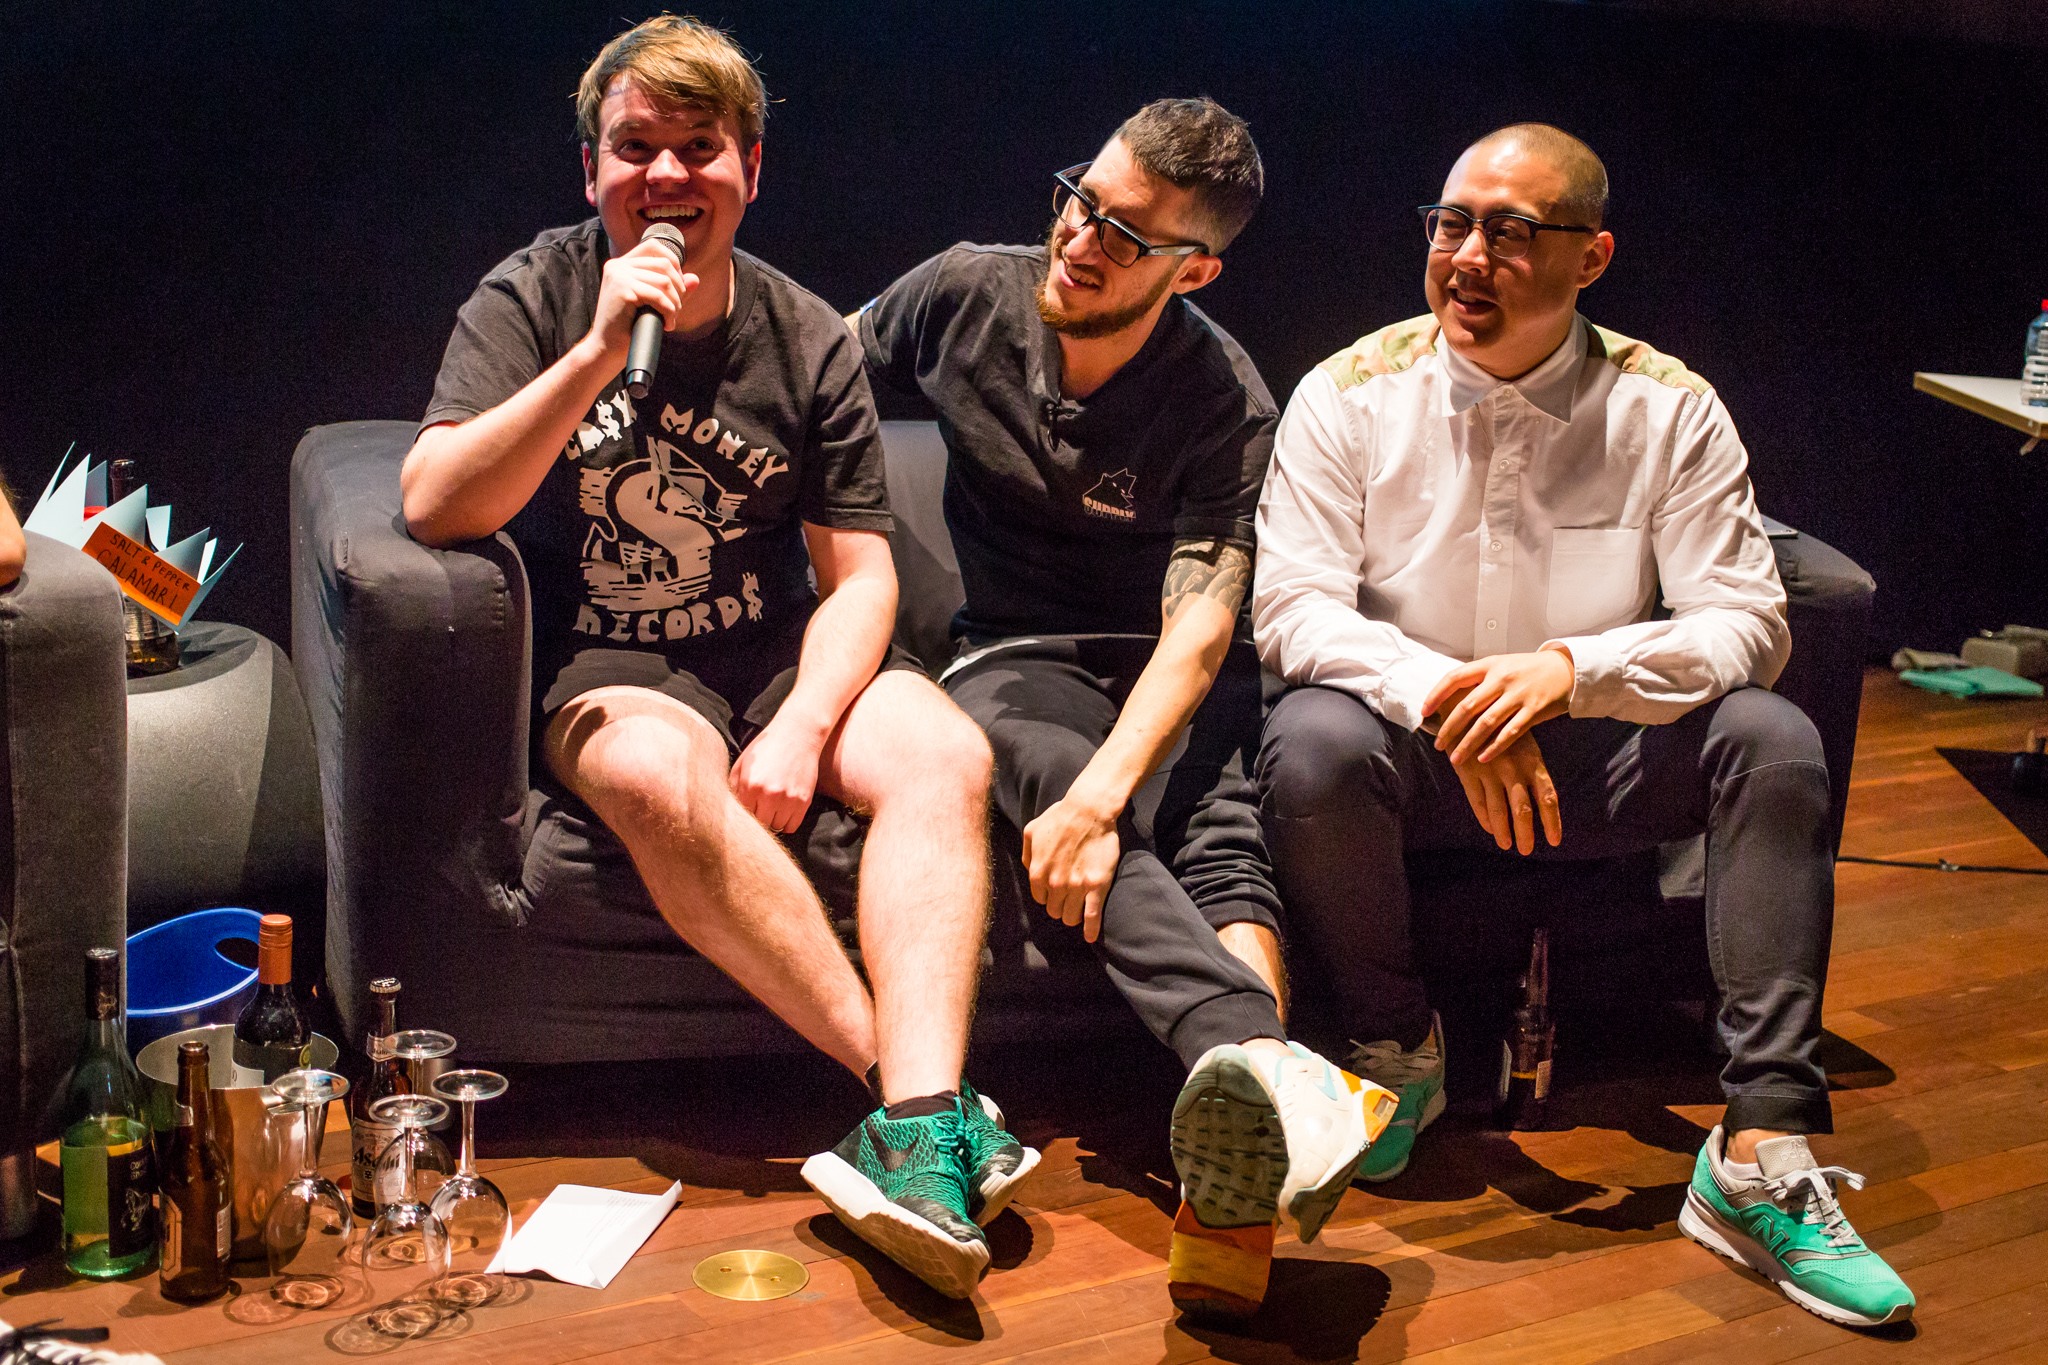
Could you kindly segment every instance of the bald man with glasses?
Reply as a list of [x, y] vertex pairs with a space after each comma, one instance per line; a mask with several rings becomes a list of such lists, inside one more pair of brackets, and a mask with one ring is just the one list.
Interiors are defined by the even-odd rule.
[[1794, 705], [1768, 691], [1790, 652], [1784, 598], [1732, 419], [1711, 387], [1673, 358], [1585, 321], [1575, 303], [1611, 262], [1605, 169], [1586, 145], [1548, 125], [1515, 125], [1476, 142], [1455, 164], [1438, 203], [1423, 206], [1429, 314], [1373, 333], [1312, 370], [1289, 401], [1260, 508], [1253, 620], [1261, 659], [1290, 686], [1271, 709], [1257, 766], [1268, 836], [1297, 947], [1330, 975], [1350, 1069], [1401, 1094], [1400, 1111], [1360, 1167], [1366, 1181], [1393, 1179], [1444, 1102], [1442, 1035], [1413, 964], [1404, 850], [1490, 847], [1548, 859], [1599, 859], [1705, 833], [1707, 938], [1721, 1001], [1726, 1116], [1705, 1139], [1679, 1226], [1696, 1241], [1767, 1276], [1798, 1304], [1834, 1321], [1866, 1327], [1909, 1317], [1914, 1296], [1842, 1216], [1833, 1181], [1862, 1178], [1816, 1162], [1806, 1138], [1832, 1130], [1826, 1078], [1816, 1058], [1833, 907], [1828, 778], [1815, 728]]

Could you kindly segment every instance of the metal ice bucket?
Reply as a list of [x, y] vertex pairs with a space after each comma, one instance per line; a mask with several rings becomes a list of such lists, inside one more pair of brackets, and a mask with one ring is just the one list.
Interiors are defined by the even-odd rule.
[[[287, 1180], [297, 1174], [303, 1111], [282, 1106], [264, 1085], [259, 1070], [237, 1066], [233, 1059], [233, 1024], [217, 1024], [172, 1033], [146, 1045], [135, 1059], [149, 1090], [149, 1122], [159, 1138], [174, 1125], [179, 1044], [190, 1040], [208, 1044], [213, 1131], [229, 1164], [234, 1206], [232, 1257], [237, 1260], [263, 1259], [262, 1229], [271, 1201]], [[333, 1070], [339, 1055], [336, 1045], [323, 1035], [312, 1035], [308, 1066]], [[316, 1143], [325, 1135], [325, 1105], [313, 1118]]]

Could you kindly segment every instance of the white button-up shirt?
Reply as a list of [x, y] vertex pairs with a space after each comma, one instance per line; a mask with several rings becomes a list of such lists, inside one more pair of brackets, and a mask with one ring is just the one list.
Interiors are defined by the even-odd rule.
[[[1451, 350], [1428, 315], [1373, 333], [1307, 374], [1283, 415], [1258, 515], [1253, 624], [1261, 659], [1290, 683], [1328, 685], [1357, 695], [1390, 722], [1415, 729], [1425, 697], [1452, 666], [1476, 658], [1563, 644], [1574, 662], [1571, 714], [1661, 724], [1742, 684], [1774, 682], [1790, 651], [1783, 592], [1747, 477], [1747, 457], [1727, 410], [1705, 381], [1651, 348], [1577, 319], [1564, 343], [1528, 375], [1501, 382]], [[1651, 620], [1660, 591], [1670, 619]]]

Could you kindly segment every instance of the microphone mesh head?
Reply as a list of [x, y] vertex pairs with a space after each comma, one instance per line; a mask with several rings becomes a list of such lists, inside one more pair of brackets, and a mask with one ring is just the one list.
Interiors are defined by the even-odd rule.
[[685, 241], [679, 230], [670, 223], [657, 223], [652, 225], [643, 233], [642, 242], [659, 241], [670, 250], [680, 264], [685, 258]]

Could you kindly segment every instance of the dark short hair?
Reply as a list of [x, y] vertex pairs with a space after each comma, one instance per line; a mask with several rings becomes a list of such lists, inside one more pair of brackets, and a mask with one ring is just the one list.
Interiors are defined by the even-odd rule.
[[727, 34], [694, 18], [665, 13], [624, 32], [607, 43], [582, 76], [576, 98], [579, 138], [594, 151], [598, 140], [600, 108], [614, 80], [622, 75], [636, 82], [650, 99], [665, 109], [694, 106], [735, 120], [744, 146], [749, 149], [760, 141], [767, 110], [767, 94], [757, 70]]
[[1603, 162], [1584, 141], [1552, 125], [1530, 121], [1499, 128], [1473, 144], [1473, 148], [1511, 142], [1548, 160], [1565, 179], [1565, 189], [1552, 211], [1578, 225], [1601, 229], [1608, 208], [1609, 183]]
[[1263, 191], [1263, 167], [1247, 123], [1207, 96], [1190, 99], [1160, 99], [1145, 106], [1121, 125], [1115, 134], [1142, 168], [1193, 194], [1203, 225], [1204, 242], [1212, 253], [1220, 253], [1242, 230], [1259, 206]]

